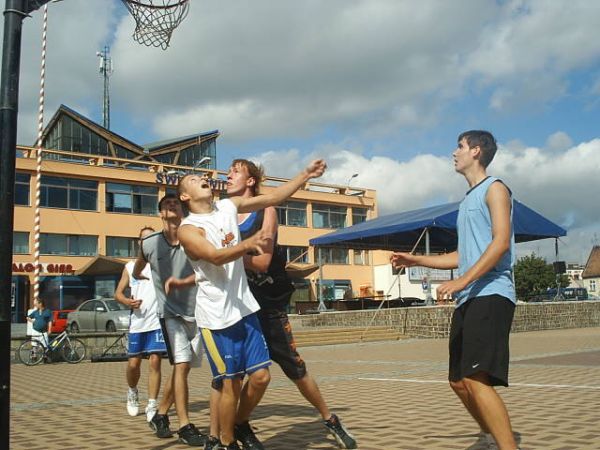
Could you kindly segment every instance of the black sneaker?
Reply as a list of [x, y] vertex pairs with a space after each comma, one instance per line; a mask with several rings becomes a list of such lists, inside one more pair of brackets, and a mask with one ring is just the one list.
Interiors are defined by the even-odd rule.
[[219, 450], [223, 447], [222, 446], [219, 439], [218, 438], [213, 436], [209, 436], [206, 442], [204, 450]]
[[337, 415], [332, 414], [330, 418], [324, 422], [324, 424], [333, 436], [341, 448], [346, 449], [356, 449], [357, 445], [355, 440], [352, 435], [348, 432], [341, 422]]
[[183, 427], [178, 430], [179, 442], [186, 444], [190, 446], [204, 447], [208, 439], [208, 436], [201, 433], [199, 431], [193, 424], [189, 423]]
[[236, 441], [235, 441], [227, 445], [221, 444], [221, 447], [217, 447], [220, 449], [218, 450], [242, 450]]
[[162, 438], [170, 438], [173, 434], [169, 427], [170, 423], [168, 415], [163, 415], [156, 413], [148, 423], [150, 427], [155, 433], [157, 437]]
[[262, 444], [258, 439], [254, 433], [248, 421], [241, 424], [236, 424], [234, 428], [234, 436], [236, 440], [241, 442], [243, 450], [264, 450], [264, 446]]

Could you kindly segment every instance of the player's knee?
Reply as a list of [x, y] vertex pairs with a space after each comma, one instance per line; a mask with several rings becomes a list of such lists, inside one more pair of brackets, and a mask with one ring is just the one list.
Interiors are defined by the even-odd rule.
[[149, 365], [151, 370], [156, 371], [160, 371], [161, 367], [161, 358], [160, 356], [156, 354], [152, 354], [149, 358]]
[[466, 391], [467, 390], [463, 380], [454, 381], [450, 380], [449, 384], [453, 391], [459, 394]]
[[254, 386], [261, 388], [266, 388], [270, 382], [271, 378], [270, 371], [266, 369], [260, 369], [252, 374], [251, 378], [251, 382], [252, 382]]

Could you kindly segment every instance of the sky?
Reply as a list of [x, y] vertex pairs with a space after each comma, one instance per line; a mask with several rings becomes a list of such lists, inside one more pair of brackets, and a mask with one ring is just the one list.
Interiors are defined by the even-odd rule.
[[[600, 206], [594, 195], [600, 195], [600, 2], [581, 0], [458, 0], [450, 2], [443, 0], [251, 0], [191, 0], [189, 14], [174, 33], [167, 51], [138, 44], [132, 38], [135, 23], [119, 0], [66, 0], [49, 4], [45, 116], [46, 123], [62, 102], [101, 124], [103, 87], [96, 52], [109, 44], [114, 68], [111, 78], [111, 130], [139, 144], [217, 129], [217, 169], [225, 170], [232, 158], [243, 157], [262, 163], [270, 176], [291, 177], [315, 157], [324, 157], [330, 166], [322, 181], [376, 190], [380, 215], [461, 200], [468, 187], [463, 177], [454, 172], [451, 156], [459, 133], [471, 129], [489, 129], [498, 139], [499, 149], [487, 172], [504, 180], [519, 200], [569, 231], [559, 244], [559, 260], [585, 264], [593, 245], [600, 245]], [[32, 146], [36, 137], [41, 48], [42, 9], [24, 22], [21, 68], [18, 143]], [[554, 261], [554, 241], [546, 240], [517, 246], [518, 257], [534, 253]]]

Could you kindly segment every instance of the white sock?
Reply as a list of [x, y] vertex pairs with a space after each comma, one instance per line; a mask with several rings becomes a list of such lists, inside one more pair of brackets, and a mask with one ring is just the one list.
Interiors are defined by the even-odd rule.
[[129, 387], [128, 390], [128, 392], [133, 393], [137, 393], [138, 391], [137, 387]]
[[148, 399], [148, 406], [152, 405], [156, 405], [157, 404], [157, 400], [155, 399]]

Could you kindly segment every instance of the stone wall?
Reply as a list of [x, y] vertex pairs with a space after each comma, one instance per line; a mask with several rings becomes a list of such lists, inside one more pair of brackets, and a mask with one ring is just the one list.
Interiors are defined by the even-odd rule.
[[[324, 312], [319, 314], [301, 315], [289, 315], [294, 329], [313, 329], [317, 327], [350, 327], [385, 326], [396, 329], [403, 334], [409, 337], [423, 338], [444, 337], [448, 336], [453, 306], [442, 306], [424, 307], [415, 307], [374, 310], [334, 312]], [[570, 301], [563, 302], [520, 304], [516, 307], [512, 331], [517, 332], [569, 328], [600, 327], [600, 301]]]

